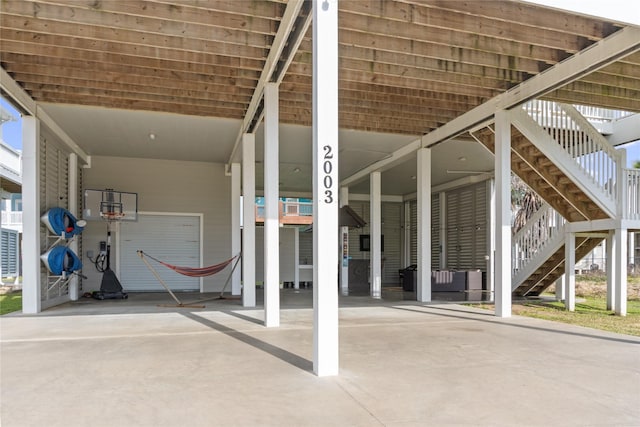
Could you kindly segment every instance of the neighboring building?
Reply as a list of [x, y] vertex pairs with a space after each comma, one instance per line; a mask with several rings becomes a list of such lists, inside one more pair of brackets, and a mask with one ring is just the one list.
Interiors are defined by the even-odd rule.
[[0, 105], [0, 176], [1, 208], [2, 212], [0, 250], [1, 255], [0, 272], [0, 280], [4, 281], [7, 278], [12, 278], [14, 282], [18, 281], [20, 274], [20, 245], [22, 234], [22, 203], [21, 186], [22, 156], [20, 151], [13, 148], [2, 140], [2, 124], [18, 119]]

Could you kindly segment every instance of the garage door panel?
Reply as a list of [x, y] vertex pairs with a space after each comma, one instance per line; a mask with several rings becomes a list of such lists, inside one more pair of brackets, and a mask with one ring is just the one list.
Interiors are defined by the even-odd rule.
[[[200, 267], [200, 216], [164, 215], [154, 215], [139, 213], [138, 222], [121, 222], [120, 227], [120, 277], [123, 288], [128, 291], [160, 291], [164, 290], [162, 286], [148, 269], [136, 253], [139, 249], [152, 256], [173, 265], [195, 267]], [[191, 291], [200, 289], [200, 279], [181, 275], [149, 259], [150, 264], [154, 267], [160, 276], [172, 290], [181, 291]]]

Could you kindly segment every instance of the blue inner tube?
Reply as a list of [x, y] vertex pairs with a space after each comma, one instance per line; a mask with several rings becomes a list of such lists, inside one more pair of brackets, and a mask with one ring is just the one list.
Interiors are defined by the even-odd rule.
[[42, 220], [47, 226], [51, 232], [57, 236], [63, 236], [65, 238], [70, 238], [81, 233], [84, 229], [84, 225], [79, 225], [77, 220], [73, 214], [66, 209], [60, 207], [50, 208], [42, 217]]
[[63, 272], [68, 273], [72, 273], [81, 269], [82, 267], [82, 262], [72, 250], [65, 246], [59, 245], [54, 247], [42, 255], [41, 258], [51, 273], [55, 275], [61, 275]]

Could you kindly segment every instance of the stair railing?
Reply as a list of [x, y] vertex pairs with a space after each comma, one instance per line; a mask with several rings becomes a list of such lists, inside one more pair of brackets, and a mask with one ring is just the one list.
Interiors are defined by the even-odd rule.
[[623, 171], [623, 181], [626, 185], [626, 189], [623, 189], [623, 193], [626, 197], [625, 203], [626, 207], [624, 214], [624, 219], [636, 220], [640, 220], [640, 169], [625, 169]]
[[524, 104], [523, 108], [541, 127], [545, 129], [564, 151], [568, 153], [578, 166], [591, 180], [594, 185], [603, 190], [607, 198], [614, 203], [618, 198], [616, 192], [616, 184], [618, 177], [619, 169], [623, 164], [620, 159], [620, 155], [610, 143], [571, 105], [539, 100], [534, 100]]
[[562, 216], [549, 205], [545, 203], [527, 221], [523, 228], [516, 232], [512, 238], [512, 277], [514, 277], [528, 266], [547, 246], [552, 245], [557, 238], [564, 238], [564, 228], [566, 221]]

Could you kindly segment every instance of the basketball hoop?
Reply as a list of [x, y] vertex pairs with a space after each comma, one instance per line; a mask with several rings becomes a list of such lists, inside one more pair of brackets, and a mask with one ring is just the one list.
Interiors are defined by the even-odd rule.
[[109, 222], [118, 221], [122, 219], [125, 215], [124, 213], [120, 212], [103, 212], [100, 214], [103, 219]]
[[103, 190], [96, 190], [88, 189], [84, 190], [84, 203], [83, 216], [86, 221], [106, 221], [107, 235], [106, 242], [100, 244], [101, 253], [100, 257], [106, 263], [98, 271], [103, 273], [100, 291], [93, 292], [93, 297], [99, 299], [127, 298], [127, 293], [123, 291], [122, 286], [116, 274], [110, 269], [111, 247], [111, 233], [116, 223], [116, 233], [120, 222], [137, 221], [137, 193], [121, 192], [108, 188]]
[[90, 190], [88, 189], [84, 191], [84, 200], [83, 219], [91, 221], [98, 221], [102, 220], [110, 223], [124, 221], [137, 221], [137, 194], [117, 191], [112, 189], [98, 190]]

